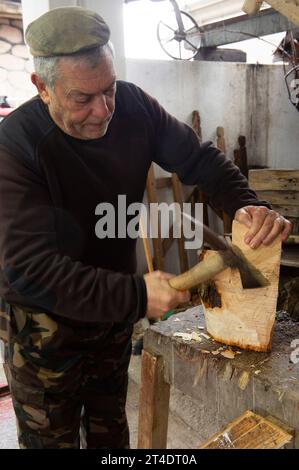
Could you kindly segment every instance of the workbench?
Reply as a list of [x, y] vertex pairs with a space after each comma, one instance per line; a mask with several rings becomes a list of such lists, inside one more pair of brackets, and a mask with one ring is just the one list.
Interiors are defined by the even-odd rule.
[[[164, 448], [166, 441], [169, 395], [167, 391], [172, 387], [179, 391], [194, 404], [192, 413], [196, 416], [199, 432], [198, 441], [199, 445], [247, 410], [251, 410], [265, 417], [270, 415], [295, 430], [294, 446], [299, 449], [299, 324], [287, 319], [276, 322], [271, 353], [262, 353], [235, 348], [230, 348], [236, 353], [233, 359], [226, 358], [218, 351], [220, 347], [224, 347], [221, 352], [225, 351], [226, 346], [215, 341], [209, 336], [205, 328], [205, 321], [202, 306], [197, 306], [172, 316], [166, 321], [159, 322], [151, 326], [145, 333], [144, 342], [145, 355], [159, 360], [161, 376], [157, 379], [154, 370], [149, 363], [143, 362], [140, 410], [140, 422], [142, 426], [147, 421], [151, 420], [154, 436], [146, 436], [144, 429], [140, 430], [140, 447]], [[185, 333], [195, 332], [201, 337], [200, 342], [188, 341], [173, 335], [178, 332]], [[151, 387], [153, 391], [153, 400], [157, 400], [157, 414], [151, 416]], [[291, 346], [291, 342], [297, 339], [297, 348]], [[177, 403], [178, 413], [181, 404]], [[154, 389], [153, 383], [157, 382]], [[165, 388], [161, 380], [166, 384]], [[188, 421], [188, 415], [184, 421]], [[215, 356], [211, 351], [216, 352]]]

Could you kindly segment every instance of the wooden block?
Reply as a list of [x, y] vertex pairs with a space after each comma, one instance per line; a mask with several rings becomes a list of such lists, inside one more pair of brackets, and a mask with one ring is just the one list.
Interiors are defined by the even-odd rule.
[[293, 439], [294, 431], [284, 426], [280, 427], [275, 419], [266, 419], [250, 411], [246, 412], [227, 425], [222, 431], [216, 434], [198, 448], [203, 449], [280, 449], [289, 444]]
[[[256, 289], [243, 289], [239, 272], [238, 270], [227, 269], [216, 276], [213, 281], [206, 285], [202, 296], [207, 329], [210, 334], [218, 341], [230, 345], [234, 345], [244, 349], [249, 349], [259, 351], [269, 351], [271, 347], [272, 335], [274, 325], [278, 292], [279, 271], [281, 252], [281, 241], [279, 236], [270, 246], [261, 246], [253, 251], [243, 240], [248, 229], [243, 224], [233, 221], [232, 243], [239, 247], [245, 256], [268, 279], [270, 286]], [[209, 251], [204, 256], [214, 256], [215, 252]]]
[[141, 382], [139, 406], [138, 444], [138, 448], [145, 449], [166, 449], [167, 445], [167, 435], [168, 421], [169, 405], [170, 385], [164, 381], [164, 362], [162, 357], [158, 357], [153, 355], [144, 349], [142, 353], [141, 376]]

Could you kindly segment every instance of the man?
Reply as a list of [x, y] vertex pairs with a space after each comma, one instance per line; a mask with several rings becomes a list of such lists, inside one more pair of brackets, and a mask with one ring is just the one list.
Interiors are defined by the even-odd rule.
[[108, 202], [116, 206], [119, 193], [126, 195], [128, 204], [142, 201], [148, 170], [153, 160], [168, 171], [176, 172], [185, 184], [199, 184], [214, 205], [227, 211], [230, 215], [248, 226], [246, 241], [254, 248], [263, 243], [271, 243], [278, 233], [285, 239], [290, 231], [289, 222], [258, 200], [237, 168], [209, 143], [200, 145], [192, 130], [172, 117], [152, 98], [132, 84], [116, 81], [108, 27], [98, 14], [78, 7], [67, 7], [50, 11], [29, 25], [25, 36], [34, 58], [35, 70], [31, 77], [40, 95], [26, 103], [5, 119], [0, 128], [0, 255], [1, 259], [0, 296], [4, 299], [1, 332], [7, 344], [6, 369], [18, 424], [19, 443], [21, 448], [75, 448], [79, 446], [80, 417], [82, 422], [82, 446], [90, 448], [125, 448], [129, 446], [129, 436], [125, 410], [128, 365], [131, 351], [131, 337], [133, 324], [143, 317], [159, 318], [168, 310], [189, 299], [189, 292], [176, 292], [168, 284], [169, 274], [156, 272], [141, 277], [135, 274], [135, 241], [129, 238], [97, 238], [95, 231], [96, 218], [95, 209], [100, 202]]

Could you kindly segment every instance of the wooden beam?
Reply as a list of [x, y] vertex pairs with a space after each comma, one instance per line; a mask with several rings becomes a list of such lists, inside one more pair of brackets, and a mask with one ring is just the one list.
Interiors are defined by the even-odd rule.
[[257, 14], [262, 6], [263, 0], [245, 0], [245, 2], [242, 8], [243, 11], [248, 14]]
[[280, 13], [285, 16], [292, 22], [299, 26], [299, 6], [297, 0], [267, 0], [267, 3]]
[[138, 449], [166, 449], [167, 445], [167, 434], [169, 407], [170, 385], [164, 381], [164, 361], [162, 357], [158, 357], [143, 349], [142, 355], [141, 368], [141, 382], [139, 406], [138, 444]]
[[[244, 241], [245, 235], [248, 230], [244, 225], [234, 221], [233, 223], [232, 242], [241, 250], [244, 255], [269, 281], [269, 286], [255, 289], [243, 289], [239, 271], [235, 269], [227, 269], [215, 277], [213, 282], [202, 288], [202, 296], [206, 322], [208, 332], [218, 341], [230, 345], [234, 345], [244, 349], [248, 349], [265, 352], [271, 349], [272, 336], [275, 319], [278, 290], [279, 272], [281, 252], [281, 241], [279, 236], [270, 246], [263, 245], [253, 251]], [[209, 251], [204, 256], [214, 256], [215, 252]]]

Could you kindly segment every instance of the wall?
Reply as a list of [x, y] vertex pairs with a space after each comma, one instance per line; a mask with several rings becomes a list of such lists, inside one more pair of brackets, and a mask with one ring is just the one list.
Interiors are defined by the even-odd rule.
[[283, 78], [283, 68], [278, 65], [254, 65], [230, 63], [198, 62], [168, 61], [145, 61], [130, 59], [127, 63], [127, 79], [139, 85], [158, 99], [166, 109], [180, 119], [190, 123], [192, 111], [196, 108], [200, 112], [202, 123], [203, 139], [216, 141], [216, 126], [223, 126], [225, 130], [228, 157], [233, 159], [233, 149], [236, 148], [238, 135], [245, 135], [247, 139], [247, 149], [250, 164], [266, 165], [275, 168], [299, 168], [299, 134], [298, 130], [299, 120], [299, 114], [289, 102]]
[[30, 70], [29, 57], [28, 52], [23, 40], [23, 34], [22, 21], [0, 17], [0, 95], [9, 97], [13, 106], [25, 100], [28, 96], [32, 96], [34, 92], [34, 88], [30, 81], [29, 68]]

